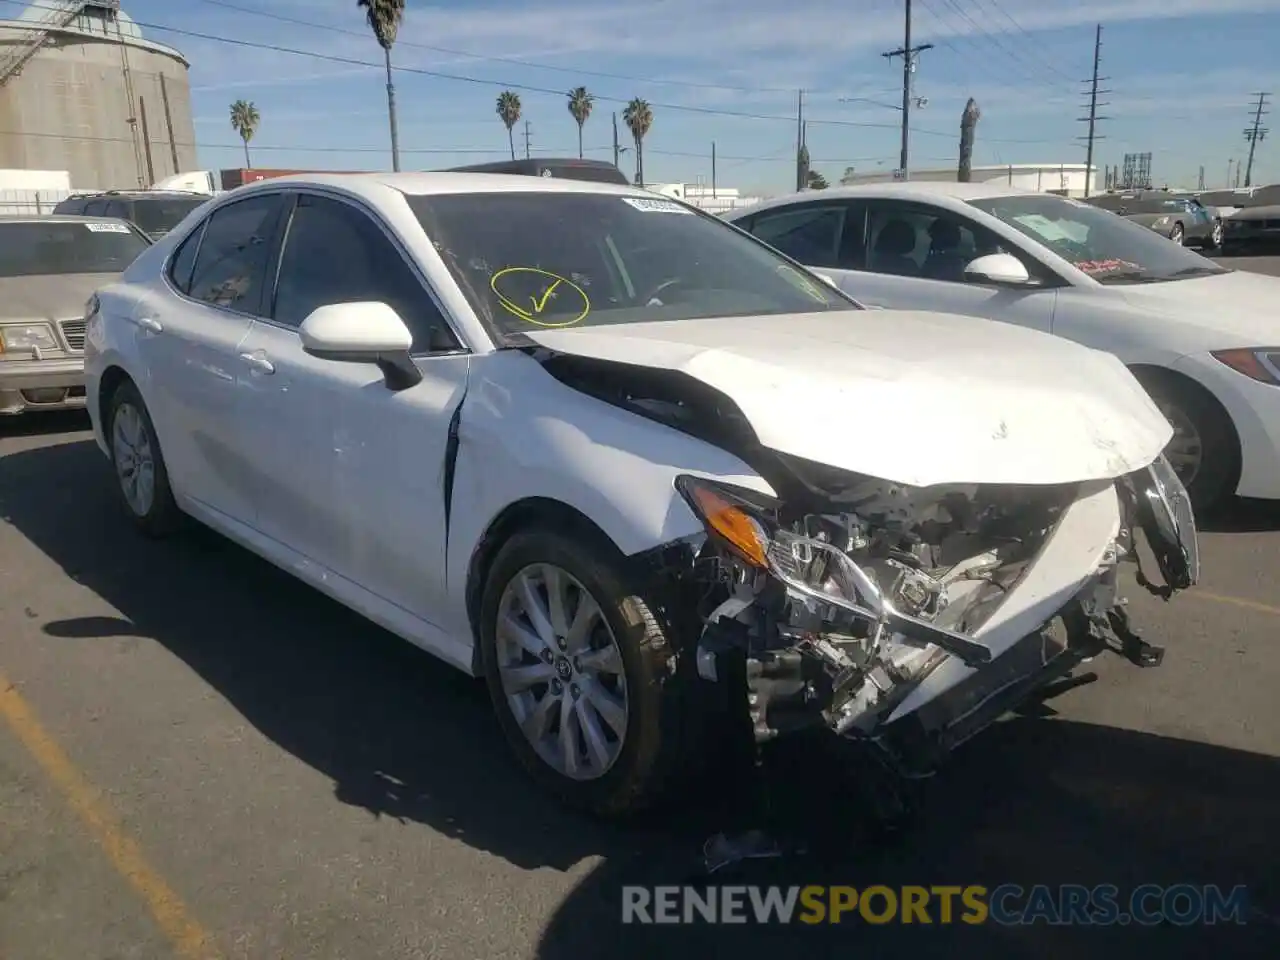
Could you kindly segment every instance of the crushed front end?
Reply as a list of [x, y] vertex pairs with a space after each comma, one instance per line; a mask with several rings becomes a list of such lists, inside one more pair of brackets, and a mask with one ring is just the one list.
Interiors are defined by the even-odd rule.
[[[787, 463], [801, 496], [787, 503], [713, 481], [683, 475], [676, 486], [708, 530], [694, 566], [708, 590], [696, 656], [702, 683], [741, 683], [756, 742], [815, 727], [882, 745], [903, 769], [920, 770], [1083, 660], [1111, 646], [1143, 665], [1159, 662], [1159, 650], [1144, 643], [1130, 627], [1118, 585], [1121, 562], [1138, 562], [1138, 582], [1164, 598], [1197, 582], [1199, 565], [1194, 518], [1183, 487], [1162, 456], [1148, 467], [1118, 479], [1045, 486], [954, 485], [915, 489], [802, 461]], [[1147, 579], [1139, 554], [1139, 530], [1161, 572], [1162, 585]]]

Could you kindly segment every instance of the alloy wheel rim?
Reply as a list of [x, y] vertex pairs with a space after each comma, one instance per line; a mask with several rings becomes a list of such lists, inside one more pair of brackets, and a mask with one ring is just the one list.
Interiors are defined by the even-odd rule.
[[621, 649], [597, 600], [575, 577], [554, 564], [540, 563], [526, 566], [508, 582], [499, 601], [495, 634], [498, 672], [511, 714], [536, 754], [559, 774], [574, 780], [594, 780], [605, 774], [615, 763], [625, 743], [629, 717], [629, 704]]
[[1174, 434], [1165, 451], [1165, 455], [1184, 487], [1189, 487], [1200, 471], [1203, 459], [1203, 445], [1201, 436], [1195, 426], [1183, 411], [1173, 403], [1162, 402], [1157, 405], [1173, 428]]
[[131, 510], [139, 517], [148, 515], [154, 500], [154, 480], [155, 462], [149, 436], [138, 410], [132, 404], [124, 403], [118, 408], [112, 424], [112, 452], [118, 478], [124, 496]]
[[1175, 226], [1169, 238], [1175, 242], [1181, 242], [1183, 237], [1183, 229], [1179, 226]]
[[1212, 235], [1212, 242], [1215, 247], [1221, 246], [1223, 235], [1223, 225], [1219, 222], [1214, 224]]

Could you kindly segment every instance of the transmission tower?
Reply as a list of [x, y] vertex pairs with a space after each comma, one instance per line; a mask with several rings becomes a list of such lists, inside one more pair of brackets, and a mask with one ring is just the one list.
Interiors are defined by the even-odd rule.
[[1097, 114], [1098, 107], [1109, 105], [1098, 101], [1098, 96], [1112, 91], [1099, 89], [1099, 82], [1110, 78], [1099, 77], [1102, 26], [1096, 25], [1092, 78], [1081, 82], [1089, 85], [1089, 96], [1087, 105], [1088, 115], [1077, 120], [1087, 124], [1087, 135], [1079, 139], [1084, 139], [1087, 144], [1085, 180], [1085, 194], [1086, 199], [1090, 194], [1093, 170], [1094, 142], [1106, 138], [1095, 133], [1097, 123], [1108, 118]]

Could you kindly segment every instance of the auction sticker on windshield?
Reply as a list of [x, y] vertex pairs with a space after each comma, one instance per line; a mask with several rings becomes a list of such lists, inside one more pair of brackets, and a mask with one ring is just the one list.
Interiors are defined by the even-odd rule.
[[623, 197], [623, 202], [642, 212], [660, 212], [686, 214], [692, 215], [692, 211], [670, 200]]
[[1073, 264], [1077, 269], [1090, 275], [1113, 272], [1118, 270], [1137, 269], [1142, 269], [1140, 264], [1118, 259], [1080, 261]]
[[494, 273], [490, 280], [490, 286], [504, 310], [524, 321], [542, 327], [568, 327], [580, 322], [590, 313], [590, 301], [584, 289], [572, 280], [540, 268], [516, 266], [502, 269]]
[[89, 231], [97, 233], [123, 233], [128, 234], [130, 231], [126, 225], [117, 223], [91, 223], [85, 224]]

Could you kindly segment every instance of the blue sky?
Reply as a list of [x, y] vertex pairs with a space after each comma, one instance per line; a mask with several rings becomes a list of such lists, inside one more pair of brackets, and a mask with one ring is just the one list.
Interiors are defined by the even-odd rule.
[[[638, 95], [652, 103], [655, 121], [645, 144], [646, 181], [709, 180], [711, 143], [717, 144], [719, 185], [780, 193], [793, 178], [796, 88], [804, 88], [813, 166], [834, 181], [850, 166], [866, 171], [897, 166], [902, 66], [879, 55], [902, 44], [902, 0], [435, 0], [409, 0], [394, 59], [403, 168], [424, 169], [507, 156], [507, 134], [493, 107], [505, 83], [520, 93], [535, 155], [577, 155], [576, 131], [562, 92], [582, 83], [599, 98], [583, 135], [588, 157], [612, 157], [611, 119], [627, 100]], [[1230, 162], [1248, 153], [1242, 132], [1251, 121], [1251, 93], [1280, 90], [1280, 0], [1082, 0], [1070, 5], [1028, 0], [914, 0], [913, 41], [935, 45], [921, 56], [914, 92], [929, 104], [913, 114], [912, 168], [954, 164], [959, 116], [968, 95], [982, 108], [974, 163], [1083, 162], [1084, 104], [1096, 22], [1103, 24], [1102, 75], [1109, 78], [1095, 162], [1118, 165], [1126, 151], [1151, 151], [1155, 180], [1194, 187], [1202, 164], [1209, 187], [1224, 183]], [[244, 158], [228, 122], [228, 104], [239, 97], [255, 102], [263, 121], [251, 149], [255, 166], [384, 170], [390, 167], [382, 55], [353, 0], [124, 0], [148, 38], [176, 46], [188, 56], [200, 161], [207, 168], [240, 166]], [[1254, 183], [1280, 180], [1279, 120], [1255, 157]], [[331, 59], [274, 52], [165, 31], [161, 27], [310, 51]], [[477, 82], [426, 75], [415, 70], [472, 78]], [[517, 127], [517, 151], [523, 155], [523, 130]]]

